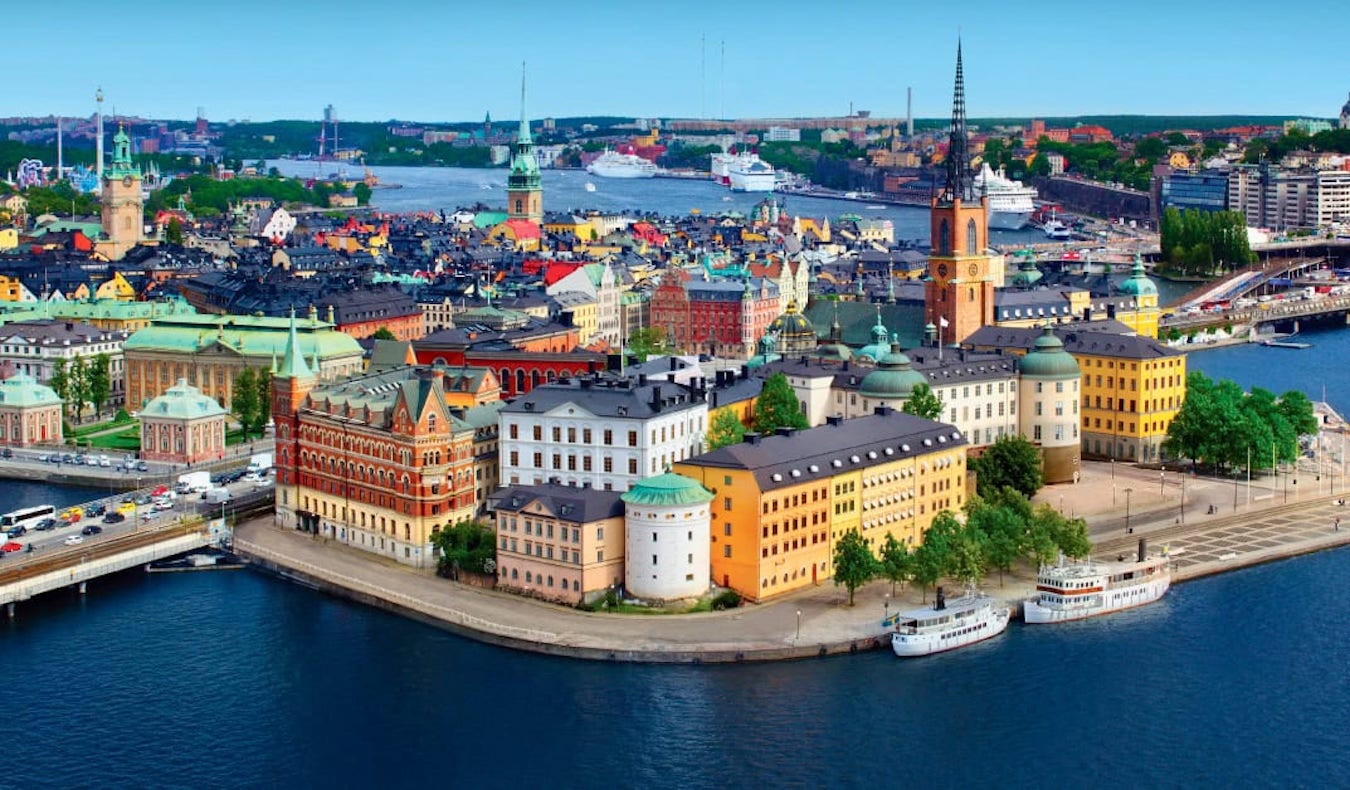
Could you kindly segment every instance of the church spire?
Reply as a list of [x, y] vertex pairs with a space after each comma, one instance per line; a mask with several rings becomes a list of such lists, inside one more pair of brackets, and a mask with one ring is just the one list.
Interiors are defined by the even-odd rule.
[[518, 138], [520, 142], [531, 142], [531, 136], [529, 124], [526, 114], [526, 63], [522, 60], [521, 87], [521, 99], [520, 124]]
[[946, 181], [942, 197], [944, 202], [960, 199], [967, 200], [970, 183], [968, 170], [969, 160], [961, 42], [958, 38], [953, 106], [948, 149], [946, 159]]
[[281, 367], [277, 375], [281, 378], [295, 379], [312, 377], [314, 374], [306, 363], [302, 353], [299, 348], [295, 309], [292, 305], [290, 317], [289, 335]]

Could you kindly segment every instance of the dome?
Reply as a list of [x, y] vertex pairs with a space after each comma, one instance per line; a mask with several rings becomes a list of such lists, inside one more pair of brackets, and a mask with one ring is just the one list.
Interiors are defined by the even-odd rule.
[[770, 332], [766, 332], [761, 338], [758, 344], [758, 353], [747, 361], [747, 368], [756, 369], [772, 362], [780, 360], [782, 356], [774, 351], [777, 347], [777, 338]]
[[852, 357], [852, 352], [847, 346], [840, 343], [827, 343], [819, 346], [810, 356], [813, 360], [824, 362], [841, 362], [850, 360]]
[[1081, 375], [1080, 367], [1072, 355], [1065, 350], [1062, 342], [1054, 333], [1050, 326], [1046, 325], [1041, 336], [1036, 340], [1033, 347], [1024, 357], [1020, 366], [1023, 377], [1046, 379], [1076, 379]]
[[1011, 277], [1011, 284], [1015, 287], [1023, 287], [1028, 288], [1034, 285], [1042, 279], [1043, 275], [1036, 266], [1035, 254], [1028, 250], [1024, 250], [1016, 255], [1020, 259], [1019, 270]]
[[53, 389], [39, 383], [30, 375], [20, 372], [0, 382], [0, 406], [19, 407], [17, 408], [62, 404], [62, 402]]
[[143, 407], [140, 413], [142, 418], [158, 418], [189, 419], [222, 416], [228, 412], [214, 400], [205, 395], [197, 388], [188, 384], [186, 379], [180, 378], [175, 386], [171, 387], [163, 394], [153, 399]]
[[1131, 276], [1119, 285], [1119, 289], [1122, 294], [1131, 296], [1158, 295], [1157, 287], [1146, 275], [1141, 257], [1137, 253], [1131, 272]]
[[891, 350], [890, 333], [882, 322], [880, 304], [876, 308], [877, 318], [876, 323], [870, 331], [872, 342], [859, 350], [856, 356], [869, 359], [874, 362], [878, 362]]
[[778, 340], [777, 350], [784, 354], [794, 354], [808, 352], [814, 348], [819, 340], [813, 324], [798, 309], [795, 301], [789, 303], [787, 310], [770, 324], [767, 331], [775, 335]]
[[912, 369], [909, 358], [900, 351], [899, 343], [893, 343], [889, 352], [881, 358], [876, 369], [866, 375], [861, 382], [859, 393], [865, 397], [884, 399], [907, 399], [917, 385], [927, 383], [926, 376]]
[[670, 506], [674, 507], [708, 503], [715, 496], [694, 479], [678, 474], [668, 472], [655, 477], [643, 479], [633, 484], [629, 490], [621, 495], [621, 500], [630, 505], [658, 506]]

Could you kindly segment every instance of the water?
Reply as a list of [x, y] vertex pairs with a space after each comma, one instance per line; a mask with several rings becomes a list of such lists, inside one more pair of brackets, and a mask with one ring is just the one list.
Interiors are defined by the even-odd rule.
[[44, 504], [51, 504], [59, 509], [115, 494], [115, 490], [81, 486], [57, 486], [39, 481], [0, 479], [0, 512], [9, 512], [16, 509]]
[[[1344, 634], [1350, 629], [1350, 592], [1324, 581], [1350, 575], [1350, 551], [1336, 551], [1181, 585], [1159, 604], [1108, 618], [1039, 629], [1014, 624], [1002, 638], [946, 656], [902, 662], [886, 652], [764, 666], [637, 666], [550, 659], [477, 644], [419, 624], [248, 572], [130, 575], [94, 583], [85, 598], [62, 592], [23, 605], [14, 623], [0, 623], [0, 656], [8, 670], [0, 737], [8, 752], [0, 786], [391, 786], [465, 784], [480, 786], [903, 786], [1074, 785], [1112, 776], [1130, 786], [1269, 785], [1345, 786], [1350, 779], [1342, 726], [1350, 701]], [[1296, 607], [1279, 590], [1298, 590]]]
[[1345, 359], [1350, 352], [1350, 333], [1343, 327], [1337, 328], [1328, 326], [1301, 332], [1296, 339], [1313, 344], [1313, 348], [1302, 350], [1272, 348], [1250, 344], [1203, 351], [1190, 354], [1187, 361], [1188, 369], [1201, 371], [1213, 379], [1231, 379], [1247, 390], [1255, 386], [1263, 387], [1278, 394], [1295, 389], [1303, 391], [1309, 398], [1316, 400], [1326, 399], [1342, 416], [1350, 416], [1350, 370], [1334, 361]]

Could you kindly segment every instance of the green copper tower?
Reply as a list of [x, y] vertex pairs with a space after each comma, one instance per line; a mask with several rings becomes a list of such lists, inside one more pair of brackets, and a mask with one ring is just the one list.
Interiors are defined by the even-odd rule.
[[507, 185], [509, 219], [521, 219], [541, 224], [543, 216], [541, 176], [525, 110], [526, 85], [525, 78], [525, 64], [522, 64], [521, 113], [518, 136], [513, 146]]

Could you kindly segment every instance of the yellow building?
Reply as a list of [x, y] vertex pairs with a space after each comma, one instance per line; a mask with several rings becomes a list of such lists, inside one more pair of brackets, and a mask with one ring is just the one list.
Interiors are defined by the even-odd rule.
[[95, 291], [95, 299], [104, 300], [133, 301], [136, 296], [135, 290], [120, 272], [114, 272], [112, 277], [99, 285]]
[[543, 225], [545, 234], [563, 236], [570, 234], [579, 241], [589, 241], [597, 238], [594, 227], [586, 218], [568, 214], [546, 216]]
[[16, 249], [18, 245], [18, 232], [16, 228], [12, 227], [0, 228], [0, 251]]
[[[1186, 397], [1186, 355], [1149, 337], [1095, 331], [1064, 323], [1053, 328], [1078, 363], [1082, 373], [1081, 400], [1081, 432], [1083, 456], [1131, 461], [1154, 462], [1161, 460], [1161, 447], [1171, 422]], [[1000, 350], [1019, 355], [1024, 354], [1041, 334], [1040, 330], [1005, 327], [985, 327], [970, 337], [965, 345], [976, 350]]]
[[29, 292], [18, 278], [5, 275], [0, 275], [0, 300], [11, 302], [30, 301], [31, 294], [24, 296]]
[[823, 427], [768, 436], [747, 435], [747, 441], [674, 464], [674, 472], [692, 478], [716, 494], [711, 515], [711, 569], [714, 583], [734, 589], [750, 600], [761, 601], [821, 583], [833, 575], [833, 546], [850, 529], [858, 529], [876, 554], [890, 533], [911, 548], [920, 544], [934, 516], [943, 510], [958, 511], [965, 503], [966, 473], [966, 440], [951, 426], [881, 407], [875, 414], [848, 420], [831, 417]]
[[572, 325], [578, 329], [579, 346], [588, 346], [596, 339], [599, 331], [599, 304], [595, 296], [577, 291], [566, 291], [552, 296], [559, 305], [560, 312], [571, 316]]

